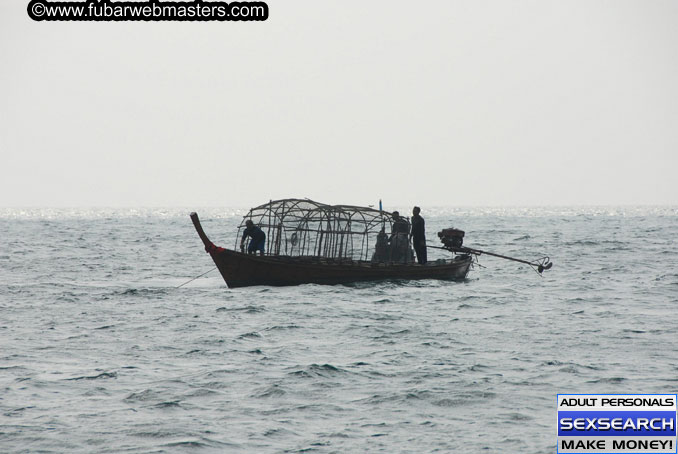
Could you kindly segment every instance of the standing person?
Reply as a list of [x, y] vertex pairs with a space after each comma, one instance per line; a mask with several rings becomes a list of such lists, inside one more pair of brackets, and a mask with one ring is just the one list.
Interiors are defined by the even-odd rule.
[[248, 254], [256, 253], [257, 250], [260, 251], [260, 255], [263, 256], [264, 254], [264, 248], [266, 235], [259, 227], [254, 225], [254, 224], [251, 220], [247, 220], [245, 224], [246, 224], [246, 228], [243, 233], [240, 247], [243, 252], [244, 250], [244, 244], [248, 235], [251, 239], [251, 240], [248, 246]]
[[418, 263], [422, 265], [427, 263], [427, 253], [425, 233], [425, 223], [424, 219], [420, 214], [420, 208], [416, 206], [413, 209], [413, 215], [411, 219], [412, 228], [410, 238], [412, 239], [412, 243], [416, 253]]

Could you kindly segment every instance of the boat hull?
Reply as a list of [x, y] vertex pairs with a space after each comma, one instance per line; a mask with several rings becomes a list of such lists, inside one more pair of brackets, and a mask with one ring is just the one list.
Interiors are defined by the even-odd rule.
[[315, 257], [263, 256], [243, 253], [215, 246], [206, 235], [196, 213], [191, 213], [191, 218], [198, 234], [205, 245], [205, 250], [210, 254], [226, 283], [231, 288], [261, 285], [276, 286], [285, 286], [307, 284], [311, 283], [332, 285], [365, 281], [434, 279], [443, 280], [463, 280], [468, 273], [472, 262], [471, 255], [459, 255], [453, 260], [429, 263], [425, 265], [392, 263], [375, 263], [364, 261], [355, 261], [322, 259]]
[[360, 262], [333, 262], [293, 257], [275, 257], [250, 255], [226, 249], [209, 253], [229, 288], [233, 288], [258, 285], [283, 286], [306, 284], [310, 283], [332, 285], [364, 281], [433, 279], [446, 280], [463, 280], [469, 271], [472, 260], [469, 256], [458, 256], [457, 260], [447, 261], [443, 263], [433, 263], [425, 265]]

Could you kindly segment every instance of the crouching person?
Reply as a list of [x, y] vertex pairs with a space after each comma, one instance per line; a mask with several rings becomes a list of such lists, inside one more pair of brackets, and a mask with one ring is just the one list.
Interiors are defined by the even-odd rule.
[[243, 233], [240, 248], [244, 253], [244, 244], [248, 236], [251, 238], [247, 250], [249, 254], [256, 254], [256, 251], [259, 251], [261, 256], [265, 255], [264, 254], [265, 248], [265, 240], [266, 236], [264, 232], [250, 220], [246, 220], [246, 228]]

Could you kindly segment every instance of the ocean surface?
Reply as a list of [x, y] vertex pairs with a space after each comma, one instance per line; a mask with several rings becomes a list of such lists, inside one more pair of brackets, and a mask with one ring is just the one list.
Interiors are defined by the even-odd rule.
[[[465, 245], [525, 258], [550, 256], [555, 265], [541, 277], [524, 265], [484, 256], [464, 282], [417, 281], [365, 283], [348, 286], [255, 287], [229, 290], [216, 270], [180, 288], [176, 287], [214, 267], [191, 224], [188, 209], [0, 209], [0, 453], [414, 453], [483, 452], [554, 453], [556, 449], [556, 393], [674, 393], [678, 392], [678, 207], [423, 209], [430, 244], [437, 244], [436, 231], [453, 225], [466, 231]], [[206, 232], [217, 245], [234, 247], [236, 227], [246, 210], [199, 209]], [[432, 251], [433, 259], [446, 252]]]

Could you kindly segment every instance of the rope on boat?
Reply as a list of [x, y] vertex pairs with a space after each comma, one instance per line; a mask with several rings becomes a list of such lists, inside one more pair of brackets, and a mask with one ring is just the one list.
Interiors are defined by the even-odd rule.
[[176, 288], [176, 289], [180, 288], [189, 283], [211, 272], [215, 270], [216, 268], [217, 267], [213, 267], [213, 268], [206, 272], [197, 276], [182, 284], [177, 287]]

